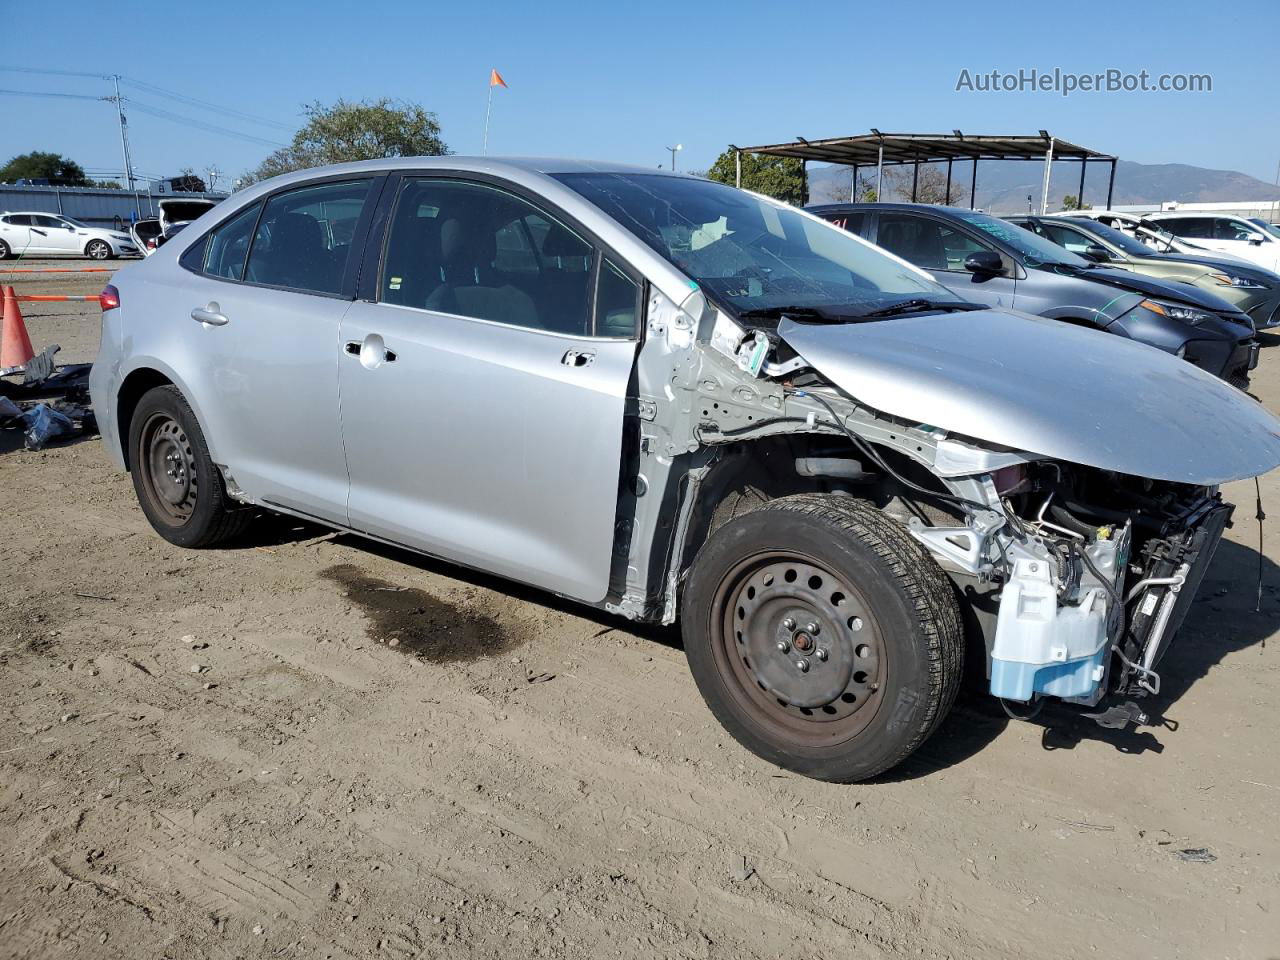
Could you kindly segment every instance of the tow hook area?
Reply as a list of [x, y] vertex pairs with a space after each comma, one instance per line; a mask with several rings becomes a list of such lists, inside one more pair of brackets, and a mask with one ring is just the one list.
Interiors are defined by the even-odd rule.
[[1127, 701], [1122, 704], [1118, 704], [1096, 713], [1085, 713], [1081, 715], [1094, 720], [1099, 726], [1110, 729], [1123, 730], [1131, 724], [1137, 726], [1148, 725], [1150, 721], [1149, 717], [1134, 701]]

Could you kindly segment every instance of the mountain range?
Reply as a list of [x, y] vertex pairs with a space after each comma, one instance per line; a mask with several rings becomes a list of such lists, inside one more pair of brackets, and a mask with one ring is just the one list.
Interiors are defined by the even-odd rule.
[[[1258, 201], [1280, 201], [1280, 187], [1232, 170], [1218, 170], [1183, 164], [1149, 164], [1120, 160], [1117, 164], [1113, 205], [1207, 202]], [[1034, 161], [981, 161], [978, 172], [977, 207], [996, 213], [1022, 212], [1028, 210], [1028, 194], [1038, 210], [1044, 165]], [[810, 167], [810, 203], [848, 200], [851, 170], [842, 166]], [[1049, 195], [1049, 209], [1057, 209], [1065, 195], [1079, 193], [1079, 163], [1067, 161], [1053, 164]], [[1105, 206], [1110, 163], [1090, 162], [1084, 193], [1085, 202], [1098, 209]], [[972, 169], [971, 162], [955, 162], [952, 183], [963, 190], [966, 207]], [[895, 196], [886, 189], [885, 200], [909, 200], [912, 167], [902, 167], [898, 176], [906, 195]], [[875, 169], [859, 171], [863, 185], [875, 185]]]

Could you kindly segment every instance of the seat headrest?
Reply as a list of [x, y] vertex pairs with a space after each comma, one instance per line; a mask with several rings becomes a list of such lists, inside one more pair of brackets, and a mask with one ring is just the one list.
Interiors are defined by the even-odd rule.
[[590, 255], [591, 249], [588, 244], [565, 227], [553, 223], [543, 242], [541, 253], [546, 257], [585, 257]]
[[321, 225], [315, 218], [308, 214], [291, 212], [280, 215], [274, 219], [272, 226], [272, 248], [280, 250], [300, 250], [308, 252], [318, 251], [324, 247], [324, 237]]

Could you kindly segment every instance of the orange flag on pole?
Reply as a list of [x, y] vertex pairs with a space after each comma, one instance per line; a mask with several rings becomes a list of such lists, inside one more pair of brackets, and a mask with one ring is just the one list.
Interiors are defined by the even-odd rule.
[[507, 85], [502, 77], [496, 69], [491, 69], [490, 87], [501, 86], [507, 89]]

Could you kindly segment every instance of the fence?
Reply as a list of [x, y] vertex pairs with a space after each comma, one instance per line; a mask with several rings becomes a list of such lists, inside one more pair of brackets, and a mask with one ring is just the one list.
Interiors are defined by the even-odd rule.
[[154, 194], [147, 191], [134, 191], [93, 187], [63, 187], [28, 185], [0, 184], [0, 212], [36, 212], [60, 214], [93, 226], [122, 229], [138, 219], [154, 216], [158, 213], [157, 201], [164, 199], [199, 198], [222, 200], [227, 195], [218, 193], [176, 193]]

